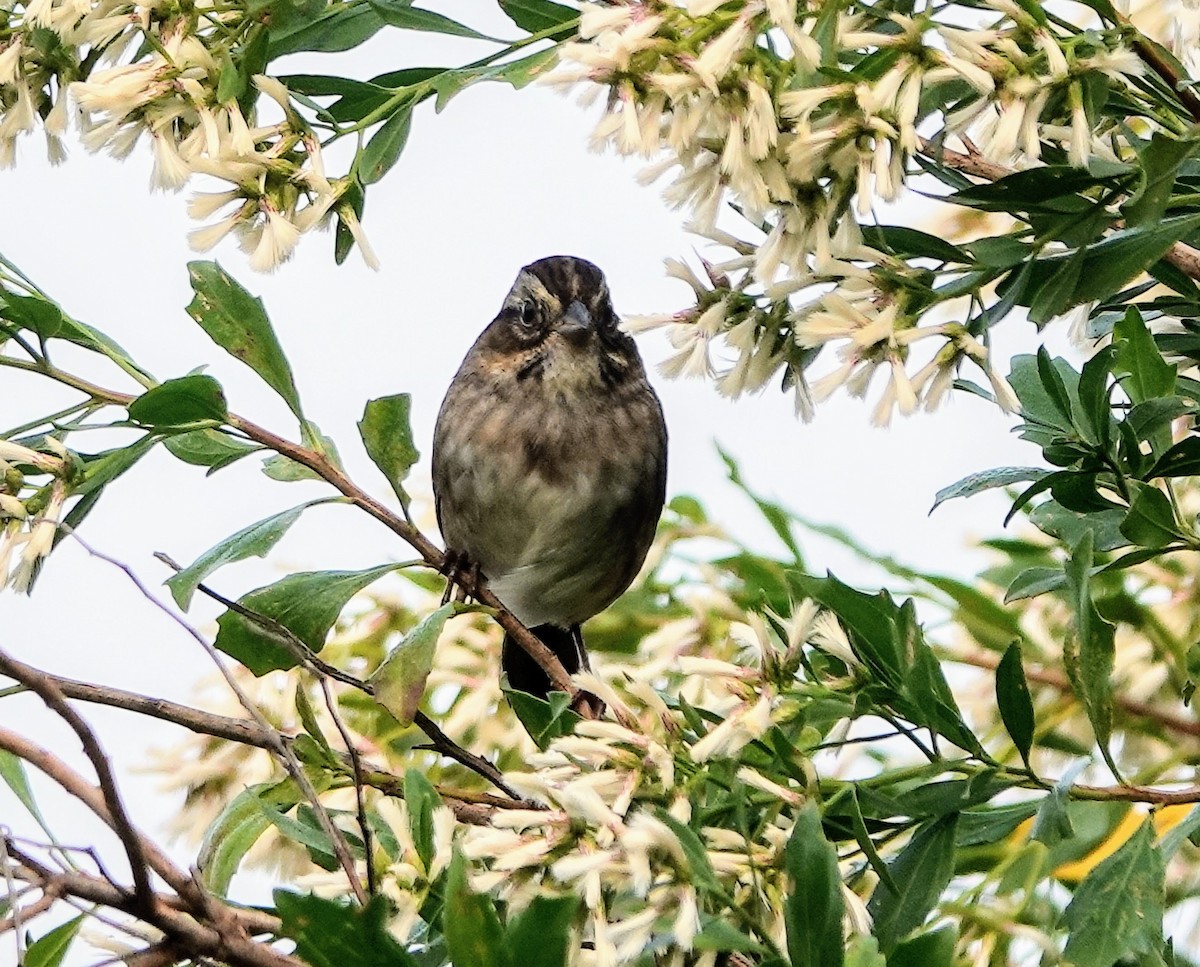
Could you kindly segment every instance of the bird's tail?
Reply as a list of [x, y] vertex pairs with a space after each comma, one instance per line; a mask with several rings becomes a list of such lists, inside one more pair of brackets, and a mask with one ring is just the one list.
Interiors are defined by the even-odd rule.
[[[502, 669], [507, 675], [510, 688], [531, 694], [543, 699], [554, 689], [550, 678], [531, 656], [506, 633], [504, 638], [501, 663]], [[578, 626], [568, 629], [549, 624], [543, 624], [530, 629], [558, 658], [569, 675], [589, 666], [581, 634]]]

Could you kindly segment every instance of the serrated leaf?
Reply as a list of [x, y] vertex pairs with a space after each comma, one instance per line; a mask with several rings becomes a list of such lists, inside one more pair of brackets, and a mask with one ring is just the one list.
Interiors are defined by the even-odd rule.
[[195, 295], [186, 310], [216, 344], [249, 366], [283, 398], [297, 418], [303, 420], [299, 398], [290, 366], [274, 333], [260, 298], [253, 297], [215, 262], [194, 261], [188, 264], [189, 276]]
[[59, 967], [65, 957], [85, 918], [81, 914], [55, 927], [34, 942], [25, 951], [21, 967]]
[[253, 557], [265, 557], [306, 509], [325, 500], [319, 500], [306, 503], [263, 519], [237, 532], [201, 554], [194, 562], [165, 581], [177, 605], [186, 612], [197, 587], [208, 576], [227, 564]]
[[408, 507], [410, 498], [403, 486], [403, 482], [420, 457], [413, 440], [410, 421], [411, 401], [410, 394], [402, 393], [369, 401], [357, 426], [368, 455], [385, 476], [403, 506]]
[[469, 609], [467, 605], [452, 601], [442, 606], [427, 616], [396, 645], [370, 677], [375, 700], [386, 709], [403, 725], [410, 725], [419, 707], [428, 676], [432, 668], [438, 639], [447, 620], [456, 614]]
[[1161, 949], [1164, 908], [1164, 862], [1154, 844], [1154, 826], [1149, 816], [1136, 832], [1114, 853], [1094, 868], [1077, 887], [1065, 915], [1070, 934], [1063, 958], [1078, 967], [1109, 967], [1128, 954], [1150, 954]]
[[426, 869], [429, 871], [434, 854], [434, 832], [433, 815], [435, 810], [443, 805], [441, 798], [424, 773], [417, 769], [409, 767], [405, 773], [403, 789], [408, 816], [409, 831], [414, 845]]
[[224, 421], [228, 415], [224, 392], [218, 380], [202, 374], [193, 374], [165, 382], [148, 390], [129, 404], [128, 411], [130, 419], [147, 426], [177, 426], [209, 420]]
[[1009, 486], [1015, 483], [1040, 480], [1049, 472], [1042, 468], [1030, 467], [1001, 467], [971, 474], [948, 486], [937, 491], [930, 513], [947, 500], [969, 496], [992, 489]]
[[786, 848], [785, 862], [792, 886], [784, 902], [784, 920], [786, 928], [787, 948], [792, 967], [841, 967], [844, 958], [842, 932], [844, 904], [836, 851], [823, 834], [820, 814], [815, 803], [808, 799], [798, 815]]
[[452, 964], [476, 967], [515, 967], [505, 948], [503, 930], [493, 902], [486, 894], [476, 894], [470, 889], [466, 874], [466, 863], [461, 852], [456, 848], [449, 867], [445, 893], [445, 903], [442, 913], [442, 927]]
[[[396, 569], [395, 563], [359, 571], [337, 571], [303, 572], [290, 575], [275, 583], [252, 591], [238, 599], [239, 604], [257, 614], [286, 628], [312, 651], [320, 651], [330, 629], [349, 600], [357, 593], [378, 579]], [[264, 624], [231, 610], [225, 612], [218, 620], [217, 648], [242, 663], [257, 676], [272, 670], [294, 667], [300, 662], [284, 636]]]
[[1014, 643], [1009, 646], [996, 669], [995, 688], [998, 706], [1002, 720], [1027, 768], [1031, 768], [1029, 758], [1035, 732], [1034, 708], [1022, 666], [1020, 645]]
[[954, 870], [956, 814], [953, 813], [921, 828], [890, 865], [893, 878], [907, 887], [897, 895], [885, 890], [875, 892], [868, 906], [874, 925], [874, 933], [883, 952], [889, 955], [901, 940], [922, 925], [949, 883]]
[[378, 182], [394, 165], [405, 147], [411, 130], [412, 112], [412, 104], [406, 104], [399, 107], [372, 136], [366, 145], [360, 157], [359, 174], [363, 184], [369, 185]]
[[291, 779], [276, 783], [264, 783], [246, 788], [228, 803], [206, 832], [197, 861], [205, 886], [216, 895], [225, 896], [242, 859], [272, 824], [261, 809], [261, 802], [268, 802], [282, 809], [289, 809], [304, 799]]
[[296, 942], [295, 955], [313, 967], [417, 967], [417, 962], [395, 939], [388, 930], [393, 908], [383, 895], [374, 896], [361, 908], [342, 900], [275, 890], [273, 895], [276, 911], [282, 922], [282, 934]]

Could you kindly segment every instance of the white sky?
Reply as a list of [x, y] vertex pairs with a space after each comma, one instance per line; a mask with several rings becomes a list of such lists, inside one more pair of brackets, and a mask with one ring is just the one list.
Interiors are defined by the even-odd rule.
[[[412, 392], [414, 434], [424, 458], [413, 480], [416, 493], [428, 493], [428, 455], [433, 421], [445, 387], [476, 333], [493, 317], [521, 264], [559, 252], [587, 257], [605, 270], [619, 313], [670, 311], [687, 306], [687, 288], [663, 275], [662, 258], [690, 255], [697, 241], [682, 231], [684, 216], [663, 206], [657, 189], [635, 184], [636, 164], [586, 149], [593, 116], [551, 90], [492, 84], [466, 90], [437, 117], [428, 103], [417, 111], [406, 153], [387, 178], [369, 190], [365, 227], [384, 266], [375, 274], [354, 253], [340, 269], [333, 264], [330, 234], [307, 236], [292, 261], [271, 276], [255, 276], [232, 242], [211, 254], [265, 302], [292, 363], [308, 415], [336, 440], [351, 475], [383, 499], [392, 496], [361, 448], [355, 426], [367, 399], [401, 391]], [[1013, 420], [965, 393], [934, 415], [897, 420], [888, 431], [869, 426], [870, 405], [839, 399], [823, 406], [811, 426], [794, 419], [791, 399], [769, 389], [762, 396], [729, 403], [704, 382], [669, 383], [655, 375], [670, 430], [669, 494], [696, 494], [716, 520], [763, 549], [777, 549], [767, 528], [727, 482], [714, 443], [735, 454], [750, 485], [819, 521], [839, 524], [870, 546], [916, 565], [966, 577], [985, 559], [968, 548], [969, 538], [997, 533], [1006, 504], [1000, 495], [953, 502], [928, 517], [935, 491], [969, 473], [997, 465], [1036, 463], [1037, 452], [1008, 433]], [[214, 347], [182, 310], [191, 297], [184, 263], [197, 256], [187, 248], [186, 195], [149, 194], [149, 151], [119, 163], [74, 147], [67, 165], [48, 167], [39, 139], [22, 142], [17, 169], [0, 173], [0, 249], [78, 318], [110, 334], [161, 379], [180, 375], [203, 363], [225, 385], [232, 409], [271, 428], [295, 433], [285, 407], [246, 368]], [[0, 646], [47, 670], [182, 701], [211, 666], [183, 631], [147, 604], [124, 576], [67, 541], [48, 563], [31, 599], [0, 595]], [[150, 555], [159, 549], [186, 563], [207, 547], [254, 520], [324, 492], [318, 485], [267, 481], [252, 458], [209, 478], [160, 451], [112, 486], [81, 532], [97, 548], [130, 564], [154, 587], [168, 575]], [[232, 597], [279, 577], [282, 569], [359, 567], [411, 556], [390, 533], [347, 507], [310, 510], [267, 562], [253, 560], [223, 570], [214, 583]], [[136, 773], [146, 747], [176, 740], [172, 727], [94, 706], [85, 709], [117, 763], [136, 820], [153, 833], [173, 806], [154, 793], [157, 779]], [[362, 78], [403, 66], [466, 62], [479, 49], [468, 43], [386, 32], [358, 51], [274, 65], [273, 71], [343, 72]], [[10, 371], [0, 371], [0, 427], [24, 420], [70, 400]], [[78, 743], [25, 696], [0, 702], [0, 722], [20, 726], [76, 763]], [[809, 568], [868, 585], [881, 579], [822, 542], [807, 543]], [[90, 839], [93, 826], [35, 776], [43, 803], [66, 841]], [[1030, 351], [1033, 327], [1011, 320], [1001, 334], [1001, 351]], [[0, 822], [31, 834], [33, 828], [7, 791], [0, 789]], [[650, 364], [667, 356], [666, 342], [648, 337], [640, 344]], [[485, 4], [475, 27], [513, 33]], [[191, 617], [205, 628], [218, 611], [200, 600]]]

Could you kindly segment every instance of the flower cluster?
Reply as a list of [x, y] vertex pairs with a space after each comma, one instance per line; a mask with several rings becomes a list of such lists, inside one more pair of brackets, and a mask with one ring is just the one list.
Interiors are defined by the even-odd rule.
[[[347, 195], [351, 180], [327, 178], [317, 135], [296, 109], [284, 85], [260, 73], [239, 97], [239, 65], [247, 60], [246, 48], [265, 28], [244, 8], [201, 0], [184, 8], [171, 4], [102, 0], [82, 3], [31, 0], [8, 11], [8, 28], [0, 19], [0, 168], [13, 165], [18, 137], [33, 130], [42, 117], [52, 162], [65, 157], [61, 139], [70, 118], [68, 100], [74, 100], [85, 147], [125, 158], [141, 140], [151, 143], [154, 159], [153, 186], [178, 191], [197, 174], [227, 182], [227, 190], [197, 194], [189, 207], [190, 215], [202, 220], [224, 211], [224, 217], [191, 235], [192, 246], [204, 252], [233, 231], [257, 270], [271, 270], [288, 258], [302, 234], [326, 223], [334, 210], [354, 236], [368, 264], [376, 264]], [[259, 93], [279, 108], [280, 118], [268, 124], [258, 117]]]
[[[7, 585], [17, 592], [27, 592], [41, 562], [50, 552], [57, 538], [70, 488], [68, 482], [72, 466], [70, 453], [53, 437], [45, 437], [46, 453], [0, 439], [0, 590]], [[36, 476], [50, 475], [50, 481], [34, 488], [27, 486], [26, 473]]]
[[[857, 222], [899, 198], [911, 174], [909, 161], [923, 146], [919, 126], [940, 121], [945, 130], [979, 141], [985, 157], [1017, 166], [1036, 163], [1046, 145], [1066, 151], [1072, 165], [1085, 165], [1090, 157], [1115, 158], [1097, 118], [1088, 114], [1085, 93], [1093, 76], [1125, 87], [1143, 68], [1116, 32], [1058, 33], [1009, 0], [988, 3], [998, 22], [978, 31], [946, 26], [932, 14], [877, 13], [865, 4], [846, 7], [834, 17], [792, 0], [747, 0], [736, 4], [699, 0], [625, 0], [607, 5], [584, 4], [579, 42], [565, 46], [558, 83], [603, 85], [610, 93], [593, 142], [650, 159], [649, 181], [673, 171], [667, 201], [692, 212], [696, 231], [734, 252], [710, 270], [711, 290], [675, 263], [670, 270], [696, 289], [696, 310], [633, 321], [634, 327], [666, 326], [676, 352], [662, 367], [668, 375], [714, 375], [710, 346], [719, 335], [735, 358], [718, 376], [719, 389], [732, 396], [759, 389], [781, 370], [802, 415], [810, 416], [813, 402], [841, 386], [862, 397], [878, 369], [888, 377], [873, 418], [885, 424], [894, 412], [938, 405], [963, 359], [982, 366], [1002, 407], [1009, 409], [1013, 396], [988, 364], [986, 347], [960, 323], [919, 326], [931, 308], [953, 318], [950, 297], [933, 293], [927, 271], [890, 255], [873, 238], [868, 245]], [[803, 373], [825, 343], [839, 341], [840, 364], [811, 388]], [[727, 201], [761, 236], [746, 242], [717, 226]], [[914, 367], [909, 347], [930, 336], [942, 343]]]

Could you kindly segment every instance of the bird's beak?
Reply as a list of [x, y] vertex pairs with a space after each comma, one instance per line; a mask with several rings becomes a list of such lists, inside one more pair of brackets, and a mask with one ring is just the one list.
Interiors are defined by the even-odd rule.
[[592, 331], [592, 319], [587, 309], [582, 302], [575, 300], [570, 303], [558, 327], [558, 332], [572, 344], [581, 345], [587, 340]]

